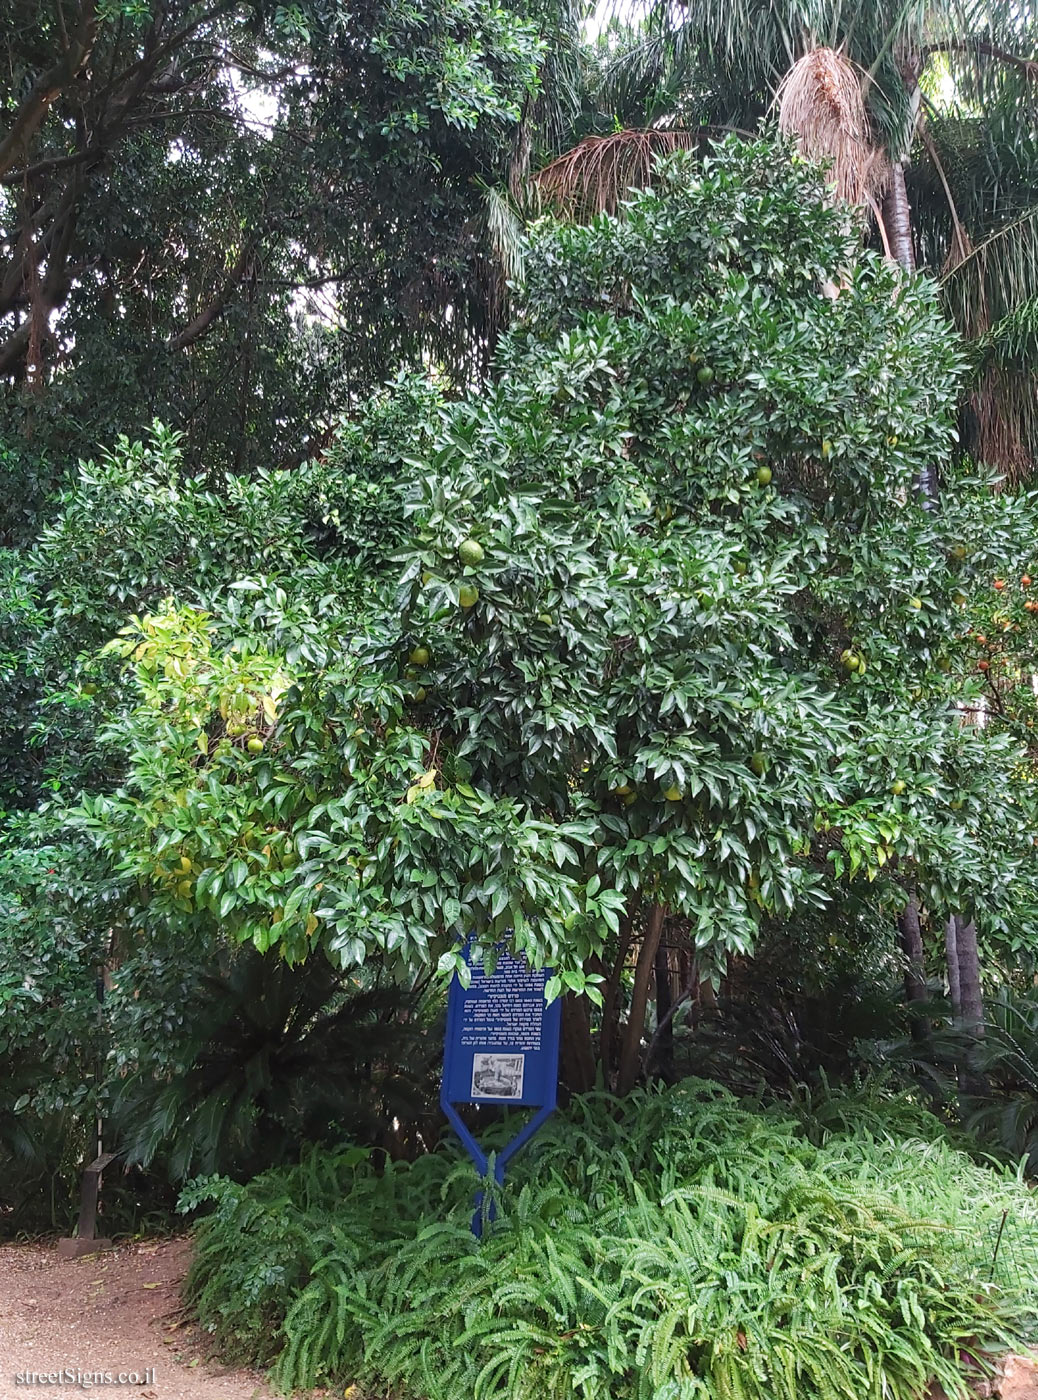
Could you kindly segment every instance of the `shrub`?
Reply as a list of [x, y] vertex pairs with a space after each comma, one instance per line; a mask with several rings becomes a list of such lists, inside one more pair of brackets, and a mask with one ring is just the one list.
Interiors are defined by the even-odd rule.
[[313, 1154], [291, 1172], [271, 1172], [247, 1187], [212, 1184], [217, 1210], [203, 1222], [188, 1291], [203, 1324], [240, 1357], [273, 1364], [276, 1381], [285, 1391], [329, 1381], [419, 1400], [580, 1397], [590, 1400], [820, 1400], [915, 1396], [936, 1376], [950, 1395], [963, 1395], [962, 1356], [1010, 1345], [1029, 1332], [1034, 1312], [991, 1253], [998, 1225], [1009, 1211], [1017, 1240], [1038, 1247], [1038, 1211], [1014, 1176], [978, 1166], [948, 1144], [937, 1121], [913, 1111], [929, 1139], [889, 1135], [871, 1105], [867, 1123], [857, 1122], [853, 1101], [832, 1117], [842, 1128], [814, 1145], [784, 1111], [740, 1103], [718, 1087], [688, 1080], [666, 1091], [641, 1091], [622, 1103], [591, 1094], [554, 1121], [519, 1163], [500, 1201], [501, 1217], [481, 1245], [470, 1234], [472, 1171], [449, 1151], [382, 1171], [362, 1153]]

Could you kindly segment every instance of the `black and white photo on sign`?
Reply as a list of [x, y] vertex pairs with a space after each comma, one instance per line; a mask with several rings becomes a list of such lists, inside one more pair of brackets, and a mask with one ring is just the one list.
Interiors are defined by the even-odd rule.
[[524, 1066], [525, 1055], [521, 1054], [506, 1054], [478, 1053], [473, 1056], [473, 1066], [471, 1092], [472, 1098], [493, 1098], [514, 1099], [521, 1098], [523, 1090]]

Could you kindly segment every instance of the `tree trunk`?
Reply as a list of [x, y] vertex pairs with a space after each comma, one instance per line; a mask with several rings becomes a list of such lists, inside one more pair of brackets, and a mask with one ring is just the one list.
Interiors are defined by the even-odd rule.
[[563, 997], [561, 1034], [562, 1044], [562, 1072], [564, 1083], [571, 1093], [585, 1093], [595, 1087], [595, 1063], [592, 1043], [590, 1019], [586, 997], [569, 993]]
[[961, 1019], [964, 1028], [979, 1039], [984, 1034], [984, 1014], [977, 935], [974, 920], [956, 916], [956, 944], [959, 980]]
[[912, 232], [912, 219], [905, 178], [905, 164], [903, 160], [892, 162], [890, 183], [883, 199], [883, 219], [894, 257], [905, 272], [915, 272], [916, 265]]
[[662, 932], [665, 913], [665, 907], [657, 904], [651, 907], [645, 933], [637, 960], [631, 1004], [621, 1052], [617, 1089], [619, 1095], [625, 1095], [633, 1088], [638, 1076], [641, 1060], [641, 1045], [651, 976]]
[[[889, 186], [883, 197], [882, 220], [885, 230], [884, 243], [888, 244], [893, 258], [907, 274], [916, 271], [911, 208], [908, 197], [905, 174], [906, 157], [891, 161], [891, 174]], [[927, 465], [921, 469], [918, 479], [918, 488], [925, 507], [930, 507], [937, 499], [937, 484], [933, 466]], [[917, 76], [908, 88], [914, 112], [918, 105]]]
[[657, 1056], [660, 1072], [665, 1080], [672, 1080], [674, 1071], [674, 1047], [672, 1010], [673, 1000], [669, 950], [662, 938], [656, 950], [654, 967], [656, 990], [657, 1032], [658, 1041]]
[[910, 1024], [912, 1039], [918, 1042], [926, 1040], [930, 1032], [930, 1023], [925, 1017], [912, 1013], [914, 1005], [927, 1000], [927, 984], [925, 972], [924, 950], [920, 927], [919, 908], [914, 892], [898, 919], [901, 944], [906, 960], [904, 979], [905, 992], [910, 1012]]
[[951, 914], [947, 919], [945, 931], [945, 955], [949, 1002], [956, 1021], [961, 1015], [961, 999], [957, 941], [957, 917]]
[[620, 983], [630, 948], [634, 920], [637, 914], [639, 903], [637, 895], [632, 893], [628, 900], [625, 915], [620, 924], [617, 955], [603, 991], [599, 1056], [605, 1083], [610, 1085], [612, 1078], [617, 1026]]
[[960, 1091], [966, 1094], [982, 1096], [989, 1092], [987, 1079], [977, 1064], [977, 1051], [984, 1036], [984, 1011], [980, 973], [979, 953], [976, 929], [973, 919], [956, 916], [956, 947], [959, 981], [960, 1003], [960, 1024], [966, 1039], [965, 1057], [959, 1068]]

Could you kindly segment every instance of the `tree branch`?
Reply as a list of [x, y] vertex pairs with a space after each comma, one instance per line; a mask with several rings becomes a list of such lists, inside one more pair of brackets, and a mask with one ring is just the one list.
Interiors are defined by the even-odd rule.
[[244, 243], [239, 255], [220, 288], [199, 314], [186, 326], [167, 341], [167, 347], [172, 350], [181, 350], [193, 345], [207, 333], [225, 308], [234, 290], [243, 276], [256, 247], [256, 241], [253, 237]]
[[95, 144], [69, 155], [44, 159], [31, 166], [22, 167], [8, 172], [0, 177], [0, 185], [14, 186], [34, 179], [40, 176], [86, 162], [95, 157], [102, 158], [105, 152], [102, 146]]
[[145, 80], [137, 90], [141, 90], [149, 77], [153, 75], [159, 64], [204, 25], [233, 9], [235, 0], [221, 0], [215, 5], [176, 31], [154, 48], [150, 48], [138, 59], [109, 81], [99, 96], [103, 98], [122, 87], [133, 78], [143, 75]]
[[[60, 192], [54, 191], [43, 203], [26, 215], [18, 238], [12, 250], [10, 263], [0, 287], [0, 315], [6, 314], [16, 306], [31, 301], [28, 291], [30, 280], [25, 261], [31, 257], [36, 267], [49, 257], [52, 249], [65, 228], [75, 218], [74, 201], [80, 190], [77, 173]], [[37, 238], [36, 228], [44, 229]]]
[[11, 375], [25, 356], [28, 346], [32, 323], [31, 316], [26, 319], [0, 347], [0, 376], [6, 376]]
[[59, 61], [39, 77], [16, 115], [9, 131], [0, 141], [0, 175], [4, 174], [23, 158], [52, 104], [68, 84], [74, 80], [88, 60], [95, 40], [97, 25], [96, 0], [84, 0], [79, 24], [69, 46]]

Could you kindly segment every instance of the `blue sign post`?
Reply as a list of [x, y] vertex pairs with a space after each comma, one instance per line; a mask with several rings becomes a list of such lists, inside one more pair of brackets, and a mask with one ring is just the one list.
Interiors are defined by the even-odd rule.
[[[495, 1158], [494, 1176], [501, 1185], [507, 1163], [547, 1119], [556, 1107], [561, 1013], [560, 999], [547, 1006], [544, 993], [549, 970], [532, 970], [524, 959], [502, 950], [490, 976], [466, 946], [465, 959], [472, 972], [469, 988], [464, 988], [456, 974], [449, 988], [441, 1106], [484, 1180], [489, 1174], [489, 1159], [457, 1113], [457, 1103], [483, 1103], [536, 1108], [535, 1114]], [[478, 1193], [472, 1233], [481, 1236], [483, 1193]]]

